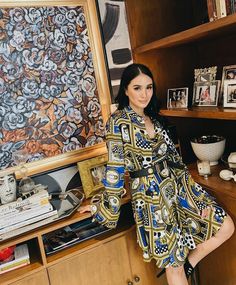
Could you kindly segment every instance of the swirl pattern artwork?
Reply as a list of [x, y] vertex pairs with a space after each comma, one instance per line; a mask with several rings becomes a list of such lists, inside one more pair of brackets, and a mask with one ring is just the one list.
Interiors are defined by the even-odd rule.
[[104, 129], [94, 70], [92, 55], [83, 7], [46, 7], [4, 8], [0, 9], [0, 170], [13, 165], [12, 152], [19, 149], [26, 149], [30, 155], [29, 161], [34, 161], [90, 146], [102, 142], [104, 138]]

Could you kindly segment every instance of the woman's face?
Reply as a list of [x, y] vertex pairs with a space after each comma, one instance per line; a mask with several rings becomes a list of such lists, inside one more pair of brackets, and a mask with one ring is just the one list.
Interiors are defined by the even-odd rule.
[[142, 115], [143, 113], [144, 108], [146, 108], [150, 101], [152, 97], [153, 93], [153, 83], [152, 78], [142, 73], [141, 73], [131, 81], [127, 88], [125, 92], [129, 99], [129, 104], [132, 109], [139, 114]]

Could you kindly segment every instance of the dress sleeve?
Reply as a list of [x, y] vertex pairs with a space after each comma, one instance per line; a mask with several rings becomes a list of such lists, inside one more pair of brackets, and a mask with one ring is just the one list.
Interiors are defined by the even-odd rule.
[[91, 208], [94, 220], [105, 226], [109, 228], [115, 228], [117, 224], [119, 217], [120, 213], [121, 199], [125, 193], [124, 186], [124, 156], [123, 145], [120, 128], [116, 122], [114, 117], [112, 116], [108, 121], [106, 125], [106, 138], [108, 153], [108, 162], [106, 168], [105, 175], [102, 181], [106, 189], [100, 194], [96, 195], [92, 198], [92, 206]]

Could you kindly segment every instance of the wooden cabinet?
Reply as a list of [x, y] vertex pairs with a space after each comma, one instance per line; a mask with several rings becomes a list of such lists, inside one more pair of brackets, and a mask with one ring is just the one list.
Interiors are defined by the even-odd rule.
[[48, 278], [47, 271], [45, 270], [41, 270], [41, 271], [31, 274], [31, 275], [24, 278], [18, 281], [11, 283], [8, 284], [12, 285], [48, 285], [50, 284]]
[[[181, 146], [181, 152], [186, 163], [191, 163], [196, 160], [190, 144], [190, 138], [206, 134], [218, 134], [226, 138], [226, 152], [236, 151], [236, 134], [235, 130], [236, 118], [236, 109], [217, 107], [191, 107], [193, 95], [194, 69], [214, 66], [218, 66], [216, 78], [221, 81], [223, 66], [236, 64], [235, 46], [236, 42], [236, 13], [215, 21], [196, 25], [196, 5], [201, 4], [205, 10], [207, 1], [183, 0], [184, 1], [173, 0], [158, 1], [152, 0], [146, 0], [144, 5], [143, 0], [126, 0], [126, 7], [134, 61], [145, 64], [152, 70], [157, 86], [157, 94], [160, 100], [161, 106], [160, 114], [167, 117], [169, 121], [177, 127], [177, 131]], [[233, 269], [236, 265], [236, 261], [234, 256], [236, 241], [236, 233], [232, 238], [199, 264], [201, 285], [229, 285], [236, 284], [236, 277]], [[198, 176], [195, 163], [189, 167], [195, 180], [207, 188], [225, 208], [236, 222], [235, 192], [236, 186], [235, 182], [221, 180], [218, 175], [221, 168], [213, 168], [213, 174], [207, 181]], [[167, 109], [167, 88], [189, 87], [189, 104], [188, 109]]]
[[55, 285], [65, 285], [69, 279], [71, 285], [83, 284], [84, 285], [98, 285], [102, 284], [107, 285], [111, 284], [116, 285], [128, 284], [151, 285], [155, 284], [162, 285], [167, 285], [156, 278], [156, 268], [154, 263], [145, 263], [142, 259], [142, 254], [136, 242], [136, 236], [135, 229], [127, 231], [96, 247], [81, 254], [79, 253], [75, 256], [64, 261], [49, 267], [48, 269], [50, 284]]
[[92, 284], [96, 285], [105, 284], [103, 285], [115, 284], [113, 285], [127, 284], [130, 279], [130, 272], [129, 259], [126, 242], [125, 235], [111, 240], [83, 253], [68, 259], [48, 268], [50, 281], [52, 285], [65, 285], [69, 279], [71, 285], [75, 285], [79, 284], [88, 285]]

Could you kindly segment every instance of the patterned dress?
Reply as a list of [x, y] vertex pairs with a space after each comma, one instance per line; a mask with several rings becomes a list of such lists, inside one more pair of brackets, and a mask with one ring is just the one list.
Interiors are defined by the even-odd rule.
[[[207, 240], [218, 231], [224, 220], [226, 213], [202, 187], [194, 182], [166, 131], [158, 121], [154, 121], [155, 136], [152, 140], [147, 133], [143, 119], [129, 107], [114, 112], [107, 123], [107, 143], [109, 154], [109, 158], [106, 171], [106, 175], [104, 179], [105, 191], [97, 196], [98, 200], [92, 205], [93, 218], [105, 226], [113, 228], [117, 225], [124, 182], [124, 172], [127, 170], [131, 172], [156, 165], [157, 171], [149, 175], [132, 179], [130, 183], [133, 211], [136, 224], [137, 238], [139, 244], [143, 251], [144, 261], [149, 261], [154, 258], [158, 267], [179, 266], [183, 264], [190, 250], [195, 248], [197, 244]], [[210, 212], [208, 218], [202, 218], [200, 214], [201, 210], [210, 206]], [[181, 168], [173, 167], [180, 164]], [[169, 162], [173, 162], [171, 167]]]

